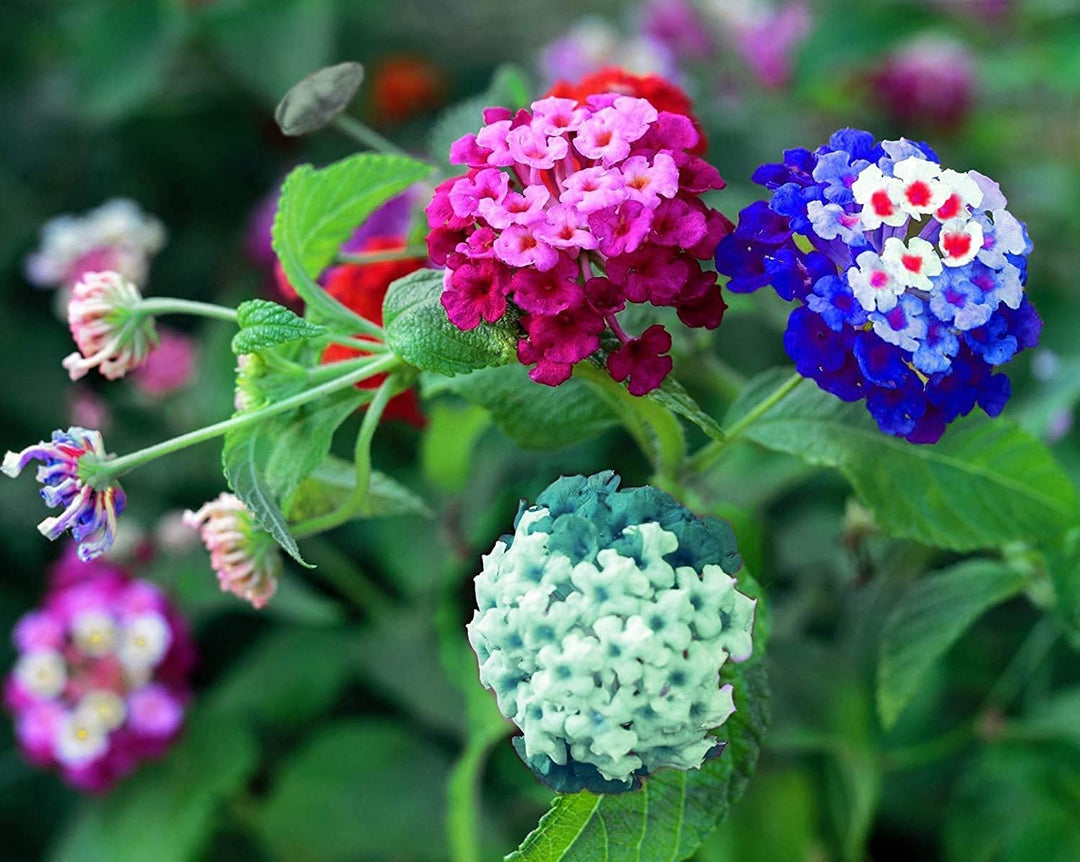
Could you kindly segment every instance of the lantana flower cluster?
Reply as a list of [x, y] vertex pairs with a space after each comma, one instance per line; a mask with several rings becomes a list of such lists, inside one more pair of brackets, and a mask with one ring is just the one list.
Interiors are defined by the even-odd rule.
[[184, 525], [199, 532], [200, 537], [211, 556], [211, 566], [217, 575], [222, 592], [230, 592], [248, 602], [257, 609], [264, 608], [276, 592], [282, 569], [282, 563], [278, 546], [270, 535], [255, 524], [252, 514], [235, 494], [224, 492], [197, 510], [184, 512], [182, 518]]
[[621, 479], [609, 470], [592, 476], [561, 477], [539, 496], [535, 505], [519, 509], [513, 536], [504, 536], [483, 559], [483, 569], [475, 581], [478, 608], [467, 632], [478, 657], [481, 683], [495, 692], [500, 710], [524, 732], [513, 740], [516, 751], [544, 782], [561, 791], [621, 792], [639, 786], [642, 777], [661, 767], [696, 768], [724, 747], [710, 732], [725, 722], [735, 709], [732, 685], [720, 685], [720, 670], [727, 660], [743, 661], [751, 655], [755, 601], [738, 591], [732, 574], [742, 566], [729, 526], [716, 518], [698, 518], [665, 493], [650, 487], [617, 490]]
[[51, 540], [55, 540], [69, 530], [78, 545], [78, 556], [85, 562], [98, 557], [111, 547], [115, 538], [118, 516], [126, 507], [126, 497], [119, 484], [113, 483], [104, 488], [98, 489], [83, 481], [79, 472], [81, 459], [88, 455], [100, 459], [106, 457], [102, 436], [99, 431], [73, 426], [64, 431], [53, 431], [50, 442], [41, 441], [18, 452], [6, 452], [0, 472], [15, 478], [33, 461], [40, 462], [35, 478], [42, 484], [41, 494], [47, 506], [64, 509], [58, 516], [46, 518], [38, 524], [39, 532]]
[[18, 658], [5, 686], [5, 704], [14, 715], [17, 741], [29, 760], [37, 765], [57, 767], [71, 785], [88, 791], [104, 791], [146, 759], [163, 755], [182, 728], [186, 701], [190, 695], [188, 680], [194, 659], [194, 647], [185, 624], [162, 592], [150, 583], [128, 577], [122, 570], [100, 561], [85, 565], [71, 555], [61, 560], [42, 606], [22, 617], [13, 631]]
[[738, 226], [717, 248], [717, 270], [730, 276], [729, 290], [748, 293], [770, 283], [782, 298], [802, 303], [791, 314], [783, 341], [799, 372], [847, 402], [863, 398], [882, 431], [920, 444], [938, 441], [948, 423], [979, 405], [991, 416], [1000, 414], [1010, 394], [1009, 379], [994, 370], [1021, 350], [1036, 345], [1042, 323], [1024, 292], [1027, 256], [1032, 248], [1024, 226], [1006, 208], [1006, 200], [996, 183], [976, 171], [960, 172], [942, 167], [932, 148], [906, 139], [877, 142], [869, 132], [844, 129], [815, 151], [788, 149], [783, 163], [762, 165], [752, 178], [772, 191], [771, 200], [754, 203], [741, 212]]
[[163, 248], [167, 237], [164, 227], [158, 219], [143, 212], [135, 202], [127, 199], [112, 199], [82, 216], [64, 215], [48, 221], [42, 228], [40, 248], [26, 260], [26, 276], [31, 283], [44, 288], [72, 286], [88, 272], [115, 271], [137, 284], [145, 284], [152, 257]]
[[701, 200], [702, 193], [725, 186], [717, 170], [690, 152], [700, 141], [692, 121], [683, 115], [659, 110], [646, 100], [609, 92], [579, 100], [552, 96], [514, 114], [501, 107], [484, 111], [485, 126], [476, 134], [465, 135], [450, 148], [451, 162], [469, 166], [468, 174], [441, 183], [427, 209], [431, 260], [446, 267], [442, 302], [452, 323], [465, 331], [519, 312], [524, 334], [517, 355], [535, 381], [554, 386], [568, 380], [573, 365], [597, 351], [606, 328], [618, 338], [607, 367], [617, 381], [629, 379], [629, 390], [638, 396], [658, 387], [671, 369], [670, 334], [658, 323], [636, 338], [625, 333], [615, 316], [630, 302], [673, 307], [687, 327], [718, 327], [726, 308], [713, 272], [702, 270], [699, 261], [708, 259], [731, 223]]

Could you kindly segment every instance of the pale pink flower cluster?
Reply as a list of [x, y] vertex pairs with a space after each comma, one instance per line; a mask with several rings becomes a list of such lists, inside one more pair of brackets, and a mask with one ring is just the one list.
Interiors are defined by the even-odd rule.
[[157, 340], [153, 318], [137, 313], [137, 307], [142, 300], [138, 287], [118, 272], [87, 272], [74, 288], [68, 307], [69, 328], [79, 350], [66, 357], [62, 363], [73, 381], [81, 378], [91, 369], [97, 367], [102, 375], [111, 380], [121, 377], [144, 362]]
[[31, 283], [46, 288], [72, 286], [88, 272], [110, 270], [118, 272], [137, 284], [145, 283], [151, 258], [165, 245], [166, 231], [158, 219], [145, 213], [133, 201], [126, 199], [113, 199], [81, 216], [65, 215], [52, 219], [42, 227], [40, 248], [26, 260], [26, 276]]
[[187, 510], [183, 516], [184, 524], [199, 531], [202, 541], [211, 554], [211, 566], [217, 574], [222, 591], [228, 591], [247, 601], [258, 609], [263, 608], [275, 594], [281, 570], [281, 559], [276, 545], [268, 534], [262, 531], [254, 524], [251, 513], [235, 495], [225, 492], [195, 511]]

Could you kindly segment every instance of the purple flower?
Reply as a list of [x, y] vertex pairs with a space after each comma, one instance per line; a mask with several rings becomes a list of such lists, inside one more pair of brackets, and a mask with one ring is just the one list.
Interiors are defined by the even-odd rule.
[[995, 182], [974, 171], [963, 173], [942, 167], [930, 146], [905, 139], [876, 142], [868, 132], [844, 129], [816, 151], [786, 150], [784, 163], [760, 166], [753, 179], [771, 191], [770, 198], [745, 207], [734, 231], [717, 247], [716, 264], [733, 291], [750, 292], [770, 283], [781, 297], [806, 303], [792, 312], [784, 342], [799, 371], [842, 398], [863, 398], [882, 430], [919, 443], [934, 442], [955, 417], [968, 413], [977, 403], [994, 416], [1008, 397], [1007, 379], [991, 370], [1037, 342], [1041, 322], [1023, 293], [1030, 242], [1023, 225], [1005, 209], [1006, 200]]
[[40, 608], [24, 616], [15, 628], [15, 643], [19, 656], [5, 686], [5, 703], [14, 716], [17, 741], [29, 760], [39, 766], [57, 768], [67, 782], [84, 791], [103, 792], [130, 772], [143, 760], [162, 756], [179, 733], [190, 692], [188, 680], [194, 660], [194, 647], [185, 623], [168, 600], [152, 583], [132, 579], [124, 571], [103, 562], [82, 563], [63, 557], [54, 570], [50, 588]]
[[27, 447], [20, 452], [6, 452], [0, 472], [15, 478], [33, 460], [41, 462], [35, 478], [42, 484], [41, 494], [48, 507], [64, 509], [60, 515], [46, 518], [38, 524], [39, 531], [52, 541], [69, 530], [77, 543], [80, 558], [88, 562], [112, 547], [115, 536], [118, 516], [125, 508], [126, 498], [118, 483], [99, 489], [83, 482], [79, 474], [80, 460], [87, 455], [100, 459], [106, 457], [100, 432], [73, 426], [66, 431], [54, 431], [51, 440]]

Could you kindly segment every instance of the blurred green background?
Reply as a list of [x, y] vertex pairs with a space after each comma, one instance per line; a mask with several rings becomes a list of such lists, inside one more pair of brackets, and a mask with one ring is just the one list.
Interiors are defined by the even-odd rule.
[[[534, 495], [558, 473], [618, 467], [632, 483], [646, 472], [617, 430], [553, 453], [523, 451], [472, 410], [444, 399], [431, 408], [428, 429], [388, 426], [376, 441], [376, 465], [434, 501], [438, 519], [393, 519], [356, 525], [310, 543], [318, 575], [289, 570], [281, 595], [263, 616], [219, 593], [202, 551], [142, 550], [135, 571], [168, 586], [191, 616], [202, 653], [188, 735], [166, 763], [146, 768], [108, 799], [87, 801], [21, 761], [6, 721], [0, 727], [0, 855], [5, 859], [447, 859], [445, 786], [450, 765], [462, 749], [475, 670], [458, 648], [478, 556], [509, 526], [518, 497]], [[326, 0], [75, 2], [6, 1], [0, 9], [0, 353], [3, 447], [18, 448], [70, 423], [73, 393], [90, 391], [107, 405], [109, 451], [128, 451], [230, 413], [233, 362], [221, 327], [188, 325], [199, 344], [197, 382], [158, 402], [97, 377], [72, 384], [58, 362], [72, 347], [49, 293], [29, 286], [22, 269], [47, 218], [89, 210], [110, 197], [130, 197], [166, 223], [170, 241], [154, 262], [147, 293], [227, 302], [265, 294], [267, 276], [244, 256], [244, 235], [252, 210], [297, 162], [326, 164], [355, 148], [331, 130], [303, 139], [284, 139], [272, 121], [273, 106], [295, 80], [324, 64], [359, 59], [369, 75], [352, 111], [406, 149], [424, 149], [431, 124], [445, 106], [484, 91], [495, 67], [512, 62], [546, 86], [541, 50], [589, 13], [627, 42], [640, 37], [647, 11], [634, 4], [535, 0]], [[1073, 860], [1080, 858], [1080, 692], [1076, 653], [1059, 639], [1030, 640], [1037, 613], [1019, 600], [995, 610], [962, 639], [888, 736], [874, 717], [872, 668], [882, 619], [911, 579], [950, 560], [926, 548], [860, 531], [845, 483], [781, 456], [741, 451], [703, 481], [708, 493], [730, 501], [745, 555], [774, 603], [774, 728], [748, 798], [699, 854], [701, 862], [834, 859]], [[1070, 0], [895, 2], [808, 5], [805, 37], [792, 41], [787, 81], [765, 81], [734, 46], [746, 21], [766, 20], [759, 4], [696, 3], [713, 44], [699, 55], [667, 57], [694, 101], [710, 138], [709, 159], [730, 183], [714, 202], [730, 217], [758, 195], [748, 176], [789, 146], [814, 147], [844, 125], [929, 140], [947, 165], [995, 177], [1035, 242], [1028, 290], [1046, 322], [1040, 351], [1013, 364], [1014, 399], [1005, 413], [1045, 438], [1079, 481], [1080, 448], [1070, 420], [1080, 395], [1080, 291], [1074, 271], [1080, 216], [1080, 7]], [[5, 483], [0, 498], [6, 560], [0, 593], [0, 631], [37, 603], [56, 552], [31, 526], [43, 515], [32, 482]], [[124, 481], [132, 504], [123, 529], [151, 531], [159, 516], [212, 497], [224, 488], [214, 443], [152, 465]], [[484, 858], [508, 852], [530, 830], [549, 799], [503, 742], [496, 746], [484, 782]], [[783, 304], [763, 294], [738, 300], [708, 344], [710, 356], [745, 375], [782, 363]], [[931, 95], [963, 83], [963, 104], [956, 116], [926, 107], [899, 113], [881, 76], [905, 45], [929, 34], [967, 53], [927, 84]], [[730, 397], [687, 370], [684, 381], [716, 416]], [[947, 732], [977, 711], [987, 722], [975, 737], [950, 744]], [[1066, 731], [1041, 735], [1023, 729], [1049, 711]], [[0, 667], [14, 660], [5, 638]]]

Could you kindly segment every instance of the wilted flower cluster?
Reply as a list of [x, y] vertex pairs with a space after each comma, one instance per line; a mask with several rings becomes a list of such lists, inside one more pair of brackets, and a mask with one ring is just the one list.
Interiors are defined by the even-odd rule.
[[54, 431], [50, 442], [41, 442], [17, 452], [6, 452], [0, 471], [11, 477], [17, 477], [32, 460], [41, 462], [35, 478], [42, 484], [41, 495], [49, 507], [63, 507], [63, 512], [59, 516], [46, 518], [38, 524], [39, 531], [52, 541], [69, 529], [77, 543], [79, 557], [86, 562], [99, 556], [111, 547], [115, 538], [117, 517], [125, 509], [126, 497], [119, 485], [115, 483], [99, 490], [84, 482], [79, 475], [79, 462], [87, 454], [99, 459], [106, 457], [101, 432], [72, 426], [66, 431]]
[[198, 531], [204, 544], [211, 555], [211, 566], [217, 574], [221, 590], [230, 592], [260, 609], [266, 605], [276, 592], [282, 566], [278, 547], [270, 535], [256, 526], [250, 512], [234, 494], [224, 493], [195, 511], [186, 511], [183, 515], [183, 524]]
[[538, 497], [536, 505], [519, 510], [514, 536], [504, 536], [483, 560], [483, 571], [475, 578], [478, 608], [467, 632], [479, 659], [481, 682], [495, 692], [501, 712], [517, 724], [524, 736], [513, 740], [516, 750], [541, 779], [559, 791], [619, 792], [639, 786], [641, 777], [661, 767], [696, 768], [724, 747], [710, 733], [734, 712], [732, 685], [720, 685], [718, 672], [728, 658], [740, 662], [751, 655], [755, 601], [737, 591], [731, 574], [742, 566], [730, 528], [716, 518], [698, 518], [666, 494], [649, 486], [618, 491], [619, 477], [610, 471], [590, 476], [561, 477]]
[[153, 317], [138, 314], [136, 309], [142, 298], [137, 286], [118, 272], [87, 272], [74, 287], [68, 307], [69, 328], [79, 350], [66, 357], [62, 363], [73, 381], [80, 378], [96, 366], [102, 375], [111, 380], [119, 378], [142, 364], [157, 341]]
[[5, 703], [14, 715], [17, 741], [28, 758], [37, 765], [58, 767], [67, 782], [83, 790], [103, 791], [146, 759], [162, 755], [180, 731], [189, 692], [188, 679], [194, 658], [193, 644], [182, 620], [159, 589], [147, 582], [129, 578], [123, 571], [102, 562], [84, 564], [71, 557], [61, 560], [42, 606], [22, 617], [13, 632], [18, 658], [5, 687]]
[[1029, 241], [1024, 227], [1006, 208], [1006, 200], [996, 183], [974, 170], [963, 173], [942, 167], [930, 147], [905, 140], [876, 142], [870, 133], [848, 129], [834, 133], [827, 147], [787, 150], [784, 163], [763, 165], [753, 179], [773, 191], [771, 198], [743, 209], [737, 228], [717, 249], [717, 270], [730, 276], [729, 289], [745, 293], [770, 283], [781, 297], [802, 302], [789, 318], [784, 344], [800, 373], [815, 380], [821, 388], [851, 402], [863, 398], [882, 431], [922, 444], [939, 440], [949, 422], [970, 412], [977, 403], [992, 417], [1001, 412], [1011, 392], [1007, 376], [993, 372], [1019, 351], [1036, 344], [1042, 323], [1024, 292]]
[[442, 301], [452, 323], [463, 330], [497, 321], [516, 305], [525, 334], [518, 346], [518, 357], [535, 381], [555, 386], [570, 378], [572, 366], [597, 351], [604, 328], [610, 328], [621, 344], [611, 355], [609, 369], [617, 380], [629, 379], [629, 390], [638, 396], [658, 387], [671, 368], [670, 336], [660, 324], [649, 327], [640, 339], [627, 336], [614, 316], [630, 302], [673, 307], [686, 326], [716, 328], [726, 308], [713, 272], [703, 271], [698, 261], [708, 259], [731, 223], [701, 202], [701, 193], [725, 185], [716, 170], [690, 152], [700, 140], [692, 122], [682, 114], [660, 111], [645, 99], [608, 93], [577, 100], [550, 96], [515, 114], [503, 108], [487, 108], [481, 132], [464, 136], [451, 147], [451, 162], [468, 165], [468, 174], [442, 182], [427, 209], [431, 260], [447, 266]]
[[127, 199], [114, 199], [81, 216], [66, 215], [52, 219], [43, 226], [41, 245], [26, 261], [27, 280], [41, 287], [72, 286], [88, 272], [115, 271], [137, 284], [145, 284], [151, 258], [164, 246], [166, 238], [164, 227], [158, 219], [142, 212], [136, 203]]

